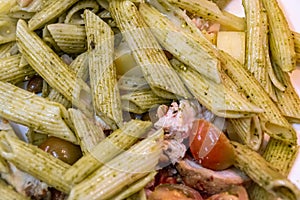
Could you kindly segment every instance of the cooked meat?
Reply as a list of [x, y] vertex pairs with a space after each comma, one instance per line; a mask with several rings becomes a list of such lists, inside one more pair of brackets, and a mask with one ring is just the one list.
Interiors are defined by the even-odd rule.
[[[168, 138], [174, 138], [179, 141], [181, 142], [184, 138], [188, 137], [188, 133], [192, 126], [192, 122], [197, 118], [197, 114], [201, 112], [200, 111], [199, 107], [195, 104], [189, 101], [185, 100], [181, 100], [179, 105], [175, 102], [174, 101], [163, 116], [161, 113], [158, 113], [158, 116], [161, 116], [158, 121], [154, 124], [155, 128], [163, 128], [165, 132], [169, 133], [167, 134]], [[159, 109], [159, 111], [164, 110], [166, 110], [165, 106], [162, 107], [165, 109]]]
[[159, 119], [154, 125], [155, 128], [163, 128], [165, 132], [164, 143], [164, 148], [163, 150], [164, 154], [161, 160], [165, 163], [172, 162], [170, 163], [175, 164], [178, 160], [183, 158], [187, 149], [183, 142], [188, 136], [193, 124], [193, 121], [200, 118], [204, 118], [208, 121], [212, 121], [215, 119], [215, 115], [202, 106], [196, 101], [186, 100], [180, 100], [179, 106], [177, 102], [173, 102], [170, 107], [163, 105], [159, 106], [157, 111], [157, 115]]
[[240, 171], [235, 168], [232, 168], [220, 171], [215, 171], [205, 168], [193, 161], [186, 158], [185, 160], [179, 161], [176, 166], [185, 184], [201, 191], [210, 194], [215, 194], [228, 191], [230, 189], [234, 186], [238, 185], [242, 185], [244, 183], [249, 181], [248, 177]]
[[179, 159], [184, 157], [187, 149], [185, 145], [178, 141], [174, 139], [170, 139], [168, 140], [164, 140], [163, 145], [163, 150], [164, 154], [168, 157], [170, 162], [173, 164], [175, 164], [178, 160]]
[[38, 180], [29, 174], [26, 173], [21, 171], [14, 166], [14, 165], [10, 164], [10, 173], [3, 173], [2, 172], [1, 177], [14, 187], [16, 191], [31, 198], [31, 199], [38, 200], [46, 200], [51, 198], [51, 195], [48, 189], [48, 185]]

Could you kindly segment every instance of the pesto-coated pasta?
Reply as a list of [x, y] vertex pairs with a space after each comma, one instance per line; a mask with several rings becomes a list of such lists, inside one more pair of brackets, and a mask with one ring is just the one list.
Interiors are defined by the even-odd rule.
[[7, 160], [13, 164], [19, 169], [30, 174], [57, 189], [67, 193], [70, 191], [70, 185], [62, 178], [64, 173], [70, 166], [62, 161], [33, 145], [25, 143], [25, 142], [4, 132], [0, 132], [0, 140], [1, 142], [0, 147], [1, 151], [0, 155]]
[[113, 62], [113, 56], [114, 40], [113, 33], [111, 29], [107, 23], [106, 23], [96, 15], [90, 11], [86, 10], [84, 14], [84, 19], [86, 23], [86, 29], [88, 46], [89, 60], [89, 72], [92, 91], [93, 103], [94, 108], [96, 113], [104, 121], [110, 126], [114, 129], [118, 127], [122, 126], [123, 121], [122, 116], [120, 95], [117, 85], [116, 68]]
[[117, 1], [115, 0], [110, 3], [110, 10], [113, 17], [116, 21], [121, 32], [130, 47], [136, 62], [142, 70], [144, 77], [147, 81], [154, 92], [159, 96], [172, 99], [179, 97], [188, 98], [190, 96], [179, 77], [170, 65], [162, 49], [150, 31], [150, 30], [142, 18], [141, 14], [133, 3], [129, 1]]
[[109, 199], [116, 194], [126, 187], [137, 181], [155, 169], [155, 167], [158, 163], [159, 158], [162, 151], [162, 146], [163, 130], [160, 129], [153, 134], [144, 139], [140, 142], [131, 147], [128, 151], [126, 151], [96, 170], [92, 175], [88, 177], [80, 183], [73, 187], [69, 197], [70, 200], [80, 199], [81, 200], [94, 198], [97, 199]]
[[278, 171], [276, 169], [273, 165], [269, 163], [262, 157], [257, 153], [253, 151], [247, 147], [233, 141], [232, 143], [235, 149], [236, 157], [235, 166], [240, 169], [244, 171], [251, 179], [259, 185], [264, 188], [269, 192], [278, 197], [286, 199], [294, 199], [292, 200], [300, 199], [300, 190], [291, 182], [283, 175]]
[[288, 72], [293, 70], [296, 66], [296, 56], [294, 46], [294, 42], [292, 34], [287, 21], [283, 13], [276, 0], [262, 0], [263, 5], [267, 13], [269, 21], [270, 33], [270, 49], [272, 57], [283, 71]]
[[30, 31], [25, 21], [20, 20], [17, 25], [17, 38], [18, 46], [22, 54], [26, 59], [33, 69], [42, 77], [46, 80], [48, 84], [59, 92], [63, 95], [77, 107], [83, 110], [83, 112], [87, 113], [91, 112], [90, 103], [91, 103], [90, 92], [90, 88], [82, 79], [77, 77], [74, 71], [69, 68], [58, 56], [53, 50], [49, 47], [32, 31]]
[[64, 178], [69, 181], [76, 184], [81, 182], [85, 178], [98, 168], [109, 161], [115, 156], [125, 151], [129, 148], [144, 134], [150, 129], [151, 122], [147, 122], [136, 120], [132, 120], [129, 122], [124, 124], [121, 128], [116, 130], [109, 136], [103, 140], [94, 147], [91, 152], [85, 155], [80, 159], [64, 174]]

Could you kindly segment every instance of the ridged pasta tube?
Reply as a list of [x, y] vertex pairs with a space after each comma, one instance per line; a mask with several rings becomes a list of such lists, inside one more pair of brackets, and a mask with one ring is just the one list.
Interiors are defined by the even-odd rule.
[[232, 142], [233, 146], [235, 150], [236, 157], [235, 162], [235, 166], [243, 171], [255, 182], [260, 186], [264, 188], [269, 192], [273, 194], [277, 197], [279, 197], [283, 199], [298, 200], [300, 199], [300, 192], [298, 188], [283, 175], [272, 165], [268, 162], [256, 152], [247, 147], [236, 142]]
[[68, 194], [71, 188], [69, 184], [62, 178], [64, 173], [64, 172], [71, 166], [58, 159], [34, 145], [28, 144], [15, 137], [10, 136], [9, 134], [5, 134], [5, 132], [0, 132], [0, 142], [1, 156], [13, 164], [19, 169], [30, 174], [40, 180], [57, 189]]
[[30, 31], [25, 21], [19, 19], [17, 26], [17, 40], [18, 46], [22, 54], [26, 59], [30, 65], [51, 87], [55, 89], [67, 98], [72, 104], [80, 109], [86, 113], [91, 113], [91, 107], [90, 88], [82, 79], [77, 77], [74, 71], [69, 68], [58, 56], [53, 50], [49, 47], [32, 31]]
[[163, 130], [159, 129], [161, 130], [156, 131], [153, 135], [149, 136], [140, 142], [131, 147], [128, 151], [126, 151], [96, 170], [96, 171], [80, 183], [72, 188], [69, 198], [71, 200], [88, 200], [92, 198], [97, 199], [103, 199], [101, 200], [109, 199], [116, 194], [126, 187], [137, 181], [155, 169], [162, 151]]
[[103, 140], [94, 147], [90, 153], [85, 155], [74, 164], [64, 175], [64, 179], [73, 183], [78, 183], [94, 171], [101, 166], [106, 163], [114, 157], [122, 152], [126, 151], [131, 146], [144, 134], [149, 130], [152, 124], [149, 122], [137, 120], [132, 120], [124, 124], [121, 128], [116, 130], [109, 136]]
[[123, 120], [122, 116], [121, 103], [119, 91], [117, 83], [116, 68], [113, 62], [114, 39], [114, 35], [111, 29], [108, 24], [107, 24], [95, 14], [90, 11], [86, 10], [84, 13], [84, 19], [86, 23], [86, 28], [88, 47], [89, 59], [89, 72], [92, 91], [93, 103], [94, 108], [97, 115], [104, 121], [114, 129], [118, 126], [122, 126]]
[[182, 31], [177, 27], [166, 17], [154, 8], [144, 3], [141, 3], [139, 9], [140, 13], [145, 21], [146, 22], [157, 39], [163, 47], [179, 60], [188, 66], [190, 66], [203, 75], [220, 84], [220, 75], [219, 70], [220, 66], [220, 62], [211, 50], [205, 45], [194, 39], [191, 35], [184, 31]]
[[257, 0], [243, 0], [243, 5], [245, 10], [247, 26], [246, 27], [246, 33], [247, 37], [246, 44], [246, 62], [245, 66], [248, 70], [254, 76], [269, 95], [272, 99], [276, 100], [275, 89], [274, 91], [273, 85], [269, 77], [269, 73], [267, 62], [271, 62], [266, 58], [270, 58], [265, 54], [269, 54], [268, 50], [266, 51], [267, 46], [264, 46], [266, 42], [268, 45], [268, 22], [266, 14], [263, 10], [261, 3], [261, 1]]
[[196, 71], [192, 69], [185, 66], [176, 60], [172, 60], [171, 62], [192, 94], [199, 102], [216, 115], [222, 117], [233, 118], [248, 117], [255, 114], [263, 111], [263, 110], [251, 103], [245, 98], [227, 88], [225, 85], [216, 83], [209, 79], [203, 76]]
[[[85, 81], [88, 79], [88, 54], [89, 53], [85, 52], [76, 57], [69, 66], [70, 69], [74, 71], [77, 77]], [[57, 102], [63, 105], [64, 107], [69, 108], [72, 106], [72, 103], [67, 99], [60, 93], [57, 90], [53, 89], [52, 89], [46, 98], [52, 101]]]
[[77, 140], [73, 133], [66, 124], [63, 118], [66, 114], [66, 110], [59, 104], [47, 100], [32, 93], [17, 87], [11, 84], [2, 82], [0, 80], [0, 115], [4, 118], [24, 125], [33, 128], [36, 132], [47, 134], [61, 138], [72, 142], [77, 144]]
[[13, 83], [17, 83], [21, 82], [25, 80], [25, 77], [33, 75], [37, 73], [28, 65], [22, 66], [19, 67], [21, 56], [20, 54], [16, 54], [18, 55], [13, 55], [8, 57], [2, 58], [0, 58], [0, 81], [8, 82]]
[[15, 41], [13, 42], [11, 42], [3, 44], [0, 47], [0, 58], [8, 57], [14, 55], [18, 53], [18, 49]]
[[245, 23], [243, 18], [240, 18], [236, 16], [225, 11], [221, 11], [217, 5], [214, 2], [205, 0], [169, 0], [167, 1], [178, 6], [188, 11], [206, 19], [220, 23], [223, 26], [228, 28], [232, 30], [240, 31], [244, 31], [245, 27]]
[[283, 141], [290, 143], [296, 143], [296, 132], [288, 122], [282, 115], [280, 111], [272, 101], [264, 90], [253, 76], [248, 72], [244, 68], [240, 63], [228, 54], [220, 50], [221, 59], [223, 63], [222, 67], [224, 71], [235, 83], [238, 87], [240, 92], [244, 93], [250, 101], [264, 110], [264, 113], [259, 114], [262, 124], [263, 130], [267, 132], [270, 136]]
[[121, 200], [125, 199], [138, 192], [141, 190], [144, 190], [144, 187], [151, 181], [156, 177], [154, 176], [158, 173], [156, 171], [152, 171], [154, 172], [151, 172], [146, 176], [134, 183], [129, 186], [128, 187], [128, 188], [122, 191], [118, 194], [117, 195], [112, 197], [111, 200]]
[[[99, 10], [99, 5], [96, 1], [92, 0], [82, 0], [77, 3], [67, 12], [66, 17], [64, 21], [65, 24], [83, 24], [84, 22], [84, 20], [80, 18], [81, 19], [76, 18], [76, 13], [77, 13], [82, 10], [89, 10], [94, 13], [97, 13]], [[74, 16], [75, 14], [75, 18]]]
[[172, 68], [162, 49], [152, 34], [149, 27], [146, 24], [142, 18], [141, 14], [133, 3], [129, 1], [121, 1], [113, 0], [110, 4], [110, 11], [127, 43], [130, 47], [135, 60], [139, 67], [141, 67], [144, 76], [153, 91], [159, 96], [172, 99], [179, 97], [189, 98], [190, 96], [184, 85], [177, 74]]
[[44, 25], [48, 22], [58, 17], [59, 16], [74, 4], [79, 1], [77, 0], [54, 0], [50, 2], [52, 3], [48, 3], [28, 21], [28, 25], [30, 30], [35, 30], [42, 27]]
[[263, 131], [262, 131], [259, 119], [257, 116], [250, 118], [229, 119], [231, 125], [230, 127], [232, 128], [234, 132], [238, 135], [241, 142], [249, 147], [253, 150], [258, 151], [260, 148], [262, 144], [264, 137]]
[[79, 25], [67, 24], [58, 23], [54, 24], [51, 24], [47, 26], [47, 28], [59, 48], [63, 51], [70, 54], [75, 53], [80, 53], [84, 52], [87, 48], [85, 27]]
[[296, 66], [296, 56], [294, 46], [294, 42], [293, 37], [288, 24], [287, 20], [284, 15], [284, 14], [278, 4], [277, 0], [262, 0], [263, 5], [267, 13], [269, 21], [270, 41], [270, 49], [272, 57], [279, 66], [283, 71], [288, 72], [294, 70]]
[[291, 82], [289, 74], [286, 72], [284, 72], [275, 64], [274, 70], [276, 74], [279, 79], [284, 85], [286, 89], [283, 91], [276, 89], [276, 95], [278, 100], [276, 103], [277, 106], [290, 123], [299, 123], [300, 121], [300, 100], [298, 95]]
[[[263, 153], [263, 156], [266, 160], [268, 162], [272, 165], [282, 174], [287, 177], [293, 165], [298, 153], [298, 146], [294, 145], [290, 145], [286, 144], [281, 141], [274, 139], [270, 139]], [[268, 200], [274, 198], [272, 194], [270, 194], [263, 188], [256, 184], [249, 189], [249, 194], [252, 200], [253, 199]]]
[[[148, 89], [144, 90], [140, 90], [131, 92], [127, 94], [122, 95], [121, 97], [123, 108], [123, 110], [127, 110], [125, 109], [127, 108], [131, 108], [132, 107], [127, 104], [134, 104], [133, 107], [137, 106], [137, 111], [149, 111], [152, 107], [157, 106], [162, 104], [166, 104], [170, 103], [170, 100], [169, 99], [165, 99], [156, 95], [152, 90], [146, 90]], [[128, 110], [127, 111], [131, 112], [138, 113], [140, 112], [134, 112], [134, 110]]]
[[80, 145], [82, 152], [86, 154], [89, 152], [91, 152], [94, 147], [105, 138], [104, 132], [103, 131], [100, 126], [98, 126], [92, 121], [93, 120], [88, 118], [79, 110], [72, 108], [68, 110], [70, 116], [70, 120], [72, 121], [74, 128], [75, 133]]

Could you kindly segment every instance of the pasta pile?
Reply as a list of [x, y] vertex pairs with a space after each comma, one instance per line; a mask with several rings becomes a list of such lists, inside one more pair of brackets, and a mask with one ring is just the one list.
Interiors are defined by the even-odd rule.
[[[287, 176], [297, 155], [297, 134], [290, 123], [300, 123], [300, 101], [291, 83], [288, 73], [294, 70], [300, 59], [300, 34], [291, 31], [281, 10], [275, 0], [242, 0], [246, 16], [242, 18], [233, 15], [221, 9], [221, 1], [193, 0], [49, 0], [33, 0], [29, 2], [22, 1], [7, 1], [0, 5], [0, 117], [29, 128], [27, 135], [29, 142], [25, 142], [17, 138], [11, 128], [1, 128], [0, 137], [0, 173], [8, 173], [10, 164], [68, 195], [68, 199], [125, 199], [137, 193], [140, 199], [146, 199], [143, 189], [154, 178], [162, 151], [162, 143], [165, 132], [161, 129], [153, 131], [151, 121], [132, 119], [126, 122], [123, 113], [143, 114], [160, 105], [183, 99], [196, 100], [215, 115], [226, 119], [228, 132], [235, 132], [238, 136], [240, 142], [232, 141], [236, 156], [235, 167], [246, 173], [256, 184], [247, 191], [252, 199], [267, 199], [273, 195], [285, 199], [300, 199], [300, 190], [288, 180]], [[223, 30], [246, 33], [245, 63], [241, 63], [228, 53], [218, 48], [192, 20], [194, 16], [219, 24]], [[49, 136], [54, 136], [79, 145], [84, 155], [75, 164], [69, 165], [38, 148], [38, 144]], [[43, 89], [40, 96], [23, 89], [19, 85], [37, 74], [43, 78]], [[0, 181], [1, 199], [27, 199], [14, 190], [4, 181]], [[124, 64], [136, 65], [123, 75], [116, 65], [118, 59], [124, 58], [123, 50], [129, 52], [132, 61]], [[257, 153], [261, 150], [266, 134], [270, 137], [263, 152]], [[63, 54], [72, 58], [69, 65], [63, 58]], [[104, 132], [105, 128], [113, 131], [108, 137]], [[166, 52], [172, 55], [169, 59]]]

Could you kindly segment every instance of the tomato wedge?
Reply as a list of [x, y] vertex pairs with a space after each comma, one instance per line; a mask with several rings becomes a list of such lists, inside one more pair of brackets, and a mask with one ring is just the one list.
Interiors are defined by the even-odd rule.
[[203, 119], [200, 119], [193, 122], [193, 127], [192, 127], [189, 139], [190, 143], [190, 150], [195, 160], [196, 160], [204, 167], [214, 170], [222, 170], [227, 168], [231, 166], [235, 159], [234, 150], [229, 141], [223, 132], [216, 127], [211, 123]]

